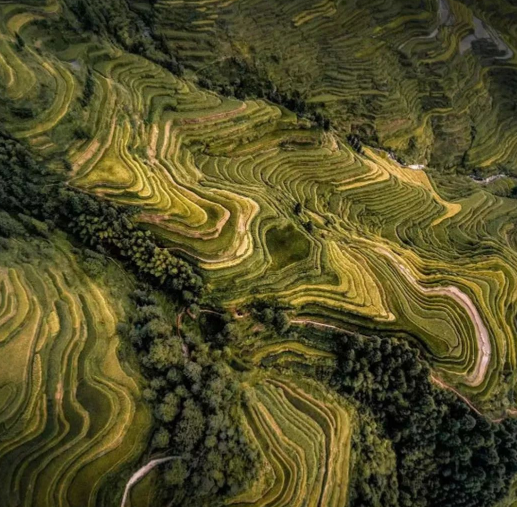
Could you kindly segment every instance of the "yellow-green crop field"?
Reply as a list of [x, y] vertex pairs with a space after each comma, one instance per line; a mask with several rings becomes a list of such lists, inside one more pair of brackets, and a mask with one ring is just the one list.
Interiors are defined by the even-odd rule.
[[[159, 235], [172, 250], [184, 252], [205, 270], [212, 286], [230, 306], [248, 301], [254, 295], [275, 295], [304, 313], [338, 320], [357, 319], [373, 327], [402, 332], [421, 339], [444, 378], [486, 397], [504, 370], [515, 366], [515, 304], [516, 256], [512, 223], [517, 213], [515, 202], [489, 194], [481, 187], [464, 199], [446, 200], [424, 170], [404, 167], [377, 150], [366, 148], [363, 154], [355, 153], [337, 133], [315, 130], [286, 110], [262, 100], [232, 100], [201, 89], [190, 80], [178, 78], [149, 61], [102, 44], [71, 44], [48, 58], [44, 50], [27, 49], [22, 60], [11, 46], [14, 34], [20, 32], [38, 48], [50, 44], [33, 20], [59, 16], [59, 6], [30, 7], [10, 3], [2, 5], [2, 67], [6, 92], [16, 101], [36, 100], [44, 92], [48, 103], [36, 117], [11, 124], [10, 129], [58, 166], [59, 157], [66, 153], [73, 165], [69, 184], [120, 203], [141, 207], [140, 222]], [[96, 90], [89, 106], [80, 111], [77, 102], [87, 67], [92, 67]], [[78, 140], [67, 135], [72, 119], [89, 128], [89, 140]], [[471, 318], [476, 311], [488, 337], [483, 338]], [[307, 27], [317, 11], [304, 14], [295, 22]], [[300, 225], [307, 219], [315, 225], [311, 235]], [[293, 215], [296, 202], [304, 206], [300, 218]], [[452, 287], [464, 295], [462, 304], [448, 289]]]
[[248, 406], [247, 421], [266, 462], [260, 479], [253, 489], [231, 500], [228, 504], [236, 507], [290, 505], [294, 506], [343, 505], [347, 499], [351, 435], [354, 423], [354, 412], [321, 392], [312, 384], [302, 387], [285, 380], [272, 378], [256, 385], [251, 394], [252, 399]]
[[70, 247], [63, 243], [53, 252], [51, 261], [32, 255], [30, 261], [24, 260], [29, 245], [21, 242], [1, 256], [0, 285], [0, 350], [2, 365], [0, 376], [0, 467], [2, 479], [1, 504], [7, 506], [92, 506], [114, 501], [110, 482], [133, 461], [140, 456], [150, 425], [150, 414], [142, 402], [137, 373], [118, 358], [119, 344], [115, 327], [122, 309], [105, 288], [89, 280], [71, 256]]
[[[39, 117], [11, 125], [14, 131], [57, 165], [64, 152], [73, 164], [69, 185], [120, 203], [139, 206], [141, 223], [160, 236], [173, 251], [183, 252], [203, 268], [214, 290], [229, 307], [249, 301], [251, 297], [274, 295], [309, 317], [359, 321], [374, 328], [404, 333], [423, 342], [440, 373], [451, 382], [485, 398], [498, 383], [501, 372], [515, 365], [515, 316], [517, 263], [512, 225], [517, 209], [513, 201], [489, 194], [481, 187], [464, 199], [446, 200], [424, 170], [404, 167], [378, 150], [366, 148], [363, 154], [355, 153], [337, 133], [314, 129], [288, 111], [262, 100], [244, 101], [224, 98], [199, 88], [189, 80], [178, 78], [151, 62], [107, 46], [70, 45], [50, 61], [35, 53], [11, 68], [14, 76], [27, 74], [34, 82], [19, 99], [26, 100], [42, 86], [54, 98]], [[94, 69], [95, 94], [88, 108], [77, 113], [77, 97], [87, 64]], [[69, 117], [76, 116], [91, 130], [91, 138], [83, 141], [64, 136]], [[45, 46], [45, 41], [28, 22], [23, 32]], [[301, 222], [312, 221], [315, 231], [310, 235]], [[300, 218], [292, 212], [296, 203], [303, 204]], [[5, 22], [5, 45], [11, 31], [8, 18]], [[21, 91], [14, 83], [10, 89]]]
[[[2, 121], [11, 134], [25, 142], [56, 173], [66, 175], [68, 186], [116, 203], [138, 207], [138, 225], [153, 232], [171, 252], [181, 254], [199, 266], [208, 283], [210, 295], [231, 311], [258, 298], [274, 297], [293, 308], [299, 323], [348, 326], [406, 338], [423, 349], [437, 377], [481, 406], [509, 390], [508, 377], [517, 367], [517, 200], [499, 196], [491, 187], [468, 179], [439, 177], [427, 167], [445, 152], [448, 137], [455, 150], [468, 145], [468, 167], [493, 172], [504, 167], [507, 179], [493, 183], [502, 192], [517, 172], [517, 120], [491, 104], [494, 72], [516, 67], [517, 29], [507, 19], [482, 19], [503, 31], [501, 56], [483, 67], [468, 44], [482, 15], [458, 0], [448, 0], [446, 11], [433, 16], [419, 12], [393, 13], [390, 22], [373, 27], [360, 8], [350, 18], [337, 0], [280, 2], [272, 9], [270, 0], [158, 1], [161, 37], [190, 66], [182, 77], [98, 37], [64, 39], [44, 25], [67, 16], [67, 4], [59, 0], [18, 2], [0, 1], [0, 96], [14, 109], [34, 105], [32, 117], [7, 116]], [[94, 507], [114, 500], [108, 483], [143, 453], [152, 418], [142, 400], [139, 376], [120, 356], [116, 324], [125, 315], [123, 306], [102, 283], [91, 280], [80, 268], [67, 245], [59, 243], [53, 258], [26, 263], [21, 242], [6, 254], [0, 253], [0, 476], [0, 505], [8, 507]], [[280, 373], [270, 373], [251, 383], [246, 411], [247, 430], [260, 450], [266, 467], [253, 489], [229, 500], [234, 507], [345, 506], [356, 409], [307, 380], [298, 382]], [[225, 23], [232, 27], [225, 42], [230, 55], [277, 54], [284, 36], [291, 44], [261, 69], [287, 88], [307, 90], [307, 103], [322, 104], [334, 122], [327, 132], [268, 99], [227, 97], [199, 85], [202, 69], [219, 62], [221, 48], [211, 41]], [[377, 129], [380, 146], [407, 154], [418, 145], [418, 165], [400, 163], [386, 151], [369, 146], [354, 151], [343, 132], [352, 126], [350, 107], [357, 96], [374, 105], [375, 115], [360, 115], [357, 126]], [[266, 358], [333, 363], [333, 354], [292, 340], [260, 344], [247, 358], [256, 366]], [[394, 83], [387, 41], [401, 53], [416, 55], [437, 72], [430, 90], [420, 88], [417, 77]], [[133, 489], [133, 504], [151, 505], [145, 481]], [[80, 102], [89, 71], [94, 92], [85, 107]], [[369, 7], [388, 17], [389, 3], [374, 0]], [[272, 39], [252, 26], [277, 23]], [[423, 108], [422, 95], [442, 97], [448, 98]], [[192, 20], [179, 30], [174, 22], [193, 13]], [[447, 75], [446, 68], [460, 65], [463, 73]], [[452, 154], [446, 168], [456, 167], [458, 157]], [[26, 42], [22, 50], [16, 47], [17, 36]], [[517, 9], [507, 5], [509, 19]], [[148, 3], [135, 2], [143, 12]], [[275, 17], [290, 21], [283, 27]]]

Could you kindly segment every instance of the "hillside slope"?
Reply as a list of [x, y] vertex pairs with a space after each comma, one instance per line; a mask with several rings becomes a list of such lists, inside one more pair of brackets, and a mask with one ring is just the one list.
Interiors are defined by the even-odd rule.
[[0, 429], [0, 502], [10, 506], [220, 505], [295, 506], [489, 506], [514, 499], [511, 487], [517, 464], [515, 387], [517, 318], [517, 29], [517, 6], [509, 0], [344, 1], [264, 0], [165, 1], [33, 0], [25, 2], [0, 1]]

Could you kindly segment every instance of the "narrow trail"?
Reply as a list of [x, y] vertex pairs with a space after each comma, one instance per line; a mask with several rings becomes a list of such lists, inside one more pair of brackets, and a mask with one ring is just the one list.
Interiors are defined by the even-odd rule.
[[218, 315], [223, 315], [223, 313], [221, 312], [216, 311], [208, 309], [200, 309], [199, 312], [200, 314], [205, 313], [213, 314]]
[[475, 367], [472, 373], [465, 377], [465, 383], [472, 387], [477, 387], [483, 382], [486, 376], [489, 364], [491, 359], [492, 351], [488, 330], [476, 306], [469, 296], [453, 285], [449, 286], [432, 288], [424, 287], [419, 283], [411, 271], [398, 259], [390, 252], [382, 247], [377, 247], [378, 252], [390, 258], [397, 266], [399, 270], [414, 287], [421, 292], [428, 294], [444, 295], [453, 299], [464, 308], [473, 324], [475, 330], [479, 353], [476, 359]]
[[[463, 395], [457, 390], [451, 386], [447, 384], [433, 374], [431, 374], [430, 378], [433, 383], [442, 388], [450, 391], [457, 395], [461, 399], [475, 412], [482, 417], [487, 417], [479, 411], [470, 401], [470, 400]], [[500, 422], [500, 419], [495, 420], [491, 419], [493, 423], [494, 422]]]
[[193, 320], [197, 320], [197, 317], [189, 310], [191, 309], [187, 309], [186, 312], [189, 317]]
[[[432, 373], [429, 378], [434, 384], [443, 389], [449, 390], [459, 397], [463, 401], [477, 414], [488, 419], [493, 423], [497, 424], [502, 422], [506, 417], [493, 418], [481, 412], [467, 397]], [[291, 319], [291, 324], [296, 325], [312, 326], [321, 328], [330, 329], [349, 334], [353, 334], [352, 332], [343, 328], [334, 325], [326, 324], [321, 322], [308, 319]], [[507, 409], [506, 412], [507, 417], [512, 417], [517, 416], [517, 409]]]
[[296, 325], [302, 325], [318, 327], [336, 330], [348, 334], [353, 334], [352, 332], [343, 328], [336, 326], [308, 319], [291, 319], [289, 323]]
[[183, 339], [181, 333], [181, 324], [183, 316], [185, 312], [185, 308], [182, 311], [178, 313], [176, 321], [177, 331], [177, 335], [181, 343], [182, 353], [185, 358], [189, 358], [189, 349], [186, 343], [183, 342]]
[[471, 401], [457, 390], [451, 386], [447, 384], [437, 377], [431, 373], [431, 381], [441, 388], [448, 390], [454, 393], [461, 399], [477, 414], [482, 417], [486, 418], [495, 424], [499, 424], [509, 417], [517, 417], [517, 409], [506, 409], [506, 415], [502, 417], [493, 418], [483, 413], [473, 405]]
[[181, 333], [180, 328], [181, 330], [181, 324], [183, 316], [185, 312], [184, 308], [182, 311], [177, 314], [176, 323], [177, 331], [177, 335], [180, 340], [182, 339]]
[[509, 177], [505, 174], [501, 173], [496, 175], [490, 176], [484, 179], [475, 179], [475, 178], [471, 176], [470, 179], [476, 183], [482, 185], [486, 185], [503, 178]]
[[157, 466], [163, 463], [170, 461], [174, 459], [180, 459], [180, 456], [170, 456], [172, 457], [160, 458], [152, 460], [138, 470], [131, 476], [126, 485], [121, 503], [121, 507], [125, 507], [127, 502], [128, 497], [131, 489], [134, 485], [142, 479], [153, 469]]

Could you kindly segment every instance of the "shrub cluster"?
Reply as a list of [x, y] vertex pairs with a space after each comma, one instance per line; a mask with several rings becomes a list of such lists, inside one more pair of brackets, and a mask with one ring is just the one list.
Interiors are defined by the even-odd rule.
[[136, 349], [142, 369], [148, 383], [143, 395], [151, 404], [157, 424], [152, 443], [153, 447], [181, 458], [172, 461], [164, 475], [165, 483], [170, 489], [170, 496], [176, 505], [182, 505], [186, 498], [199, 498], [197, 505], [202, 504], [204, 499], [214, 505], [214, 499], [236, 494], [250, 486], [256, 475], [259, 458], [258, 452], [250, 443], [245, 432], [241, 407], [243, 392], [234, 372], [227, 364], [227, 351], [214, 349], [202, 339], [201, 335], [192, 331], [184, 337], [177, 336], [155, 297], [145, 290], [138, 290], [132, 295], [135, 306], [129, 325], [121, 326], [121, 330]]
[[[135, 210], [121, 207], [69, 188], [65, 183], [52, 177], [43, 166], [37, 163], [25, 147], [5, 134], [0, 134], [0, 201], [4, 210], [21, 213], [44, 221], [52, 226], [56, 225], [72, 234], [84, 244], [91, 248], [95, 248], [102, 253], [107, 252], [126, 261], [129, 266], [150, 282], [169, 292], [180, 294], [183, 300], [189, 304], [196, 303], [203, 290], [203, 281], [188, 262], [173, 255], [168, 250], [157, 245], [150, 231], [142, 231], [133, 224]], [[9, 225], [4, 217], [4, 229], [8, 229]], [[33, 228], [37, 226], [33, 223], [29, 226]]]
[[[397, 457], [397, 477], [399, 505], [405, 507], [489, 507], [504, 497], [517, 470], [517, 421], [509, 418], [498, 425], [479, 415], [449, 391], [437, 388], [431, 383], [429, 366], [419, 357], [419, 352], [406, 342], [395, 339], [340, 335], [338, 339], [338, 366], [330, 383], [341, 393], [354, 398], [374, 414], [392, 443]], [[356, 497], [353, 505], [381, 506], [371, 488], [359, 488], [364, 494]]]

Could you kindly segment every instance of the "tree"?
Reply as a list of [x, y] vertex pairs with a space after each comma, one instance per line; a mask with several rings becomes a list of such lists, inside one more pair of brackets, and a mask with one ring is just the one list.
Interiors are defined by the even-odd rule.
[[143, 397], [146, 401], [152, 402], [152, 401], [156, 400], [157, 396], [157, 394], [155, 390], [150, 388], [145, 388], [142, 393]]
[[18, 51], [21, 51], [25, 46], [25, 42], [18, 32], [16, 32], [15, 37], [16, 43], [16, 47]]
[[160, 449], [168, 448], [170, 441], [170, 433], [164, 427], [160, 427], [155, 433], [152, 443], [153, 447]]
[[92, 69], [88, 68], [84, 86], [83, 93], [80, 99], [81, 107], [87, 107], [90, 102], [95, 90], [95, 82], [93, 76]]
[[171, 367], [183, 363], [183, 355], [181, 345], [179, 341], [172, 338], [168, 338], [166, 339], [155, 339], [150, 346], [149, 353], [145, 359], [145, 365], [151, 368], [154, 368], [158, 370], [166, 370]]
[[[350, 395], [373, 413], [392, 442], [397, 460], [399, 506], [455, 507], [459, 505], [473, 507], [490, 507], [506, 494], [510, 480], [517, 471], [517, 463], [513, 461], [508, 451], [517, 438], [517, 424], [509, 431], [502, 425], [496, 425], [474, 412], [464, 403], [448, 391], [439, 390], [430, 383], [429, 367], [407, 343], [395, 339], [341, 335], [339, 339], [339, 365], [331, 382], [343, 394]], [[362, 493], [363, 504], [374, 505], [372, 494], [378, 494], [370, 488], [377, 485], [371, 483]]]
[[8, 213], [4, 211], [0, 211], [0, 236], [6, 237], [19, 236], [27, 235], [27, 231], [23, 225], [17, 220], [12, 217]]
[[279, 310], [275, 313], [274, 322], [275, 327], [280, 334], [287, 332], [290, 326], [290, 321], [285, 311]]
[[175, 441], [178, 446], [185, 451], [191, 451], [201, 438], [205, 424], [205, 420], [202, 412], [193, 399], [187, 399], [184, 404], [180, 419], [176, 429]]
[[164, 479], [167, 486], [172, 487], [177, 487], [183, 485], [188, 476], [188, 472], [187, 467], [183, 460], [179, 459], [175, 459], [170, 462], [164, 475]]
[[166, 473], [165, 483], [173, 489], [175, 498], [179, 501], [188, 493], [198, 498], [208, 495], [225, 494], [230, 490], [237, 493], [256, 476], [259, 464], [258, 456], [245, 434], [239, 429], [243, 423], [240, 407], [242, 391], [232, 369], [224, 362], [230, 358], [213, 347], [214, 342], [204, 340], [203, 334], [207, 332], [227, 335], [232, 333], [232, 318], [230, 314], [205, 314], [194, 323], [200, 323], [200, 335], [193, 328], [184, 336], [178, 337], [171, 327], [176, 318], [163, 311], [159, 302], [148, 290], [139, 289], [131, 295], [135, 308], [125, 329], [119, 326], [124, 335], [130, 339], [139, 353], [139, 358], [149, 385], [142, 394], [150, 403], [161, 428], [168, 432], [169, 440], [160, 428], [153, 437], [153, 445], [158, 448], [164, 446], [189, 464], [188, 474], [174, 469]]
[[275, 313], [273, 309], [271, 308], [264, 308], [260, 314], [260, 318], [262, 322], [266, 324], [272, 324], [275, 317]]
[[303, 227], [311, 234], [313, 234], [314, 230], [314, 225], [312, 221], [311, 220], [307, 220], [309, 221], [304, 222]]
[[162, 403], [158, 404], [156, 410], [156, 417], [160, 420], [166, 423], [172, 422], [180, 412], [180, 401], [177, 395], [172, 392], [168, 392], [164, 397]]

